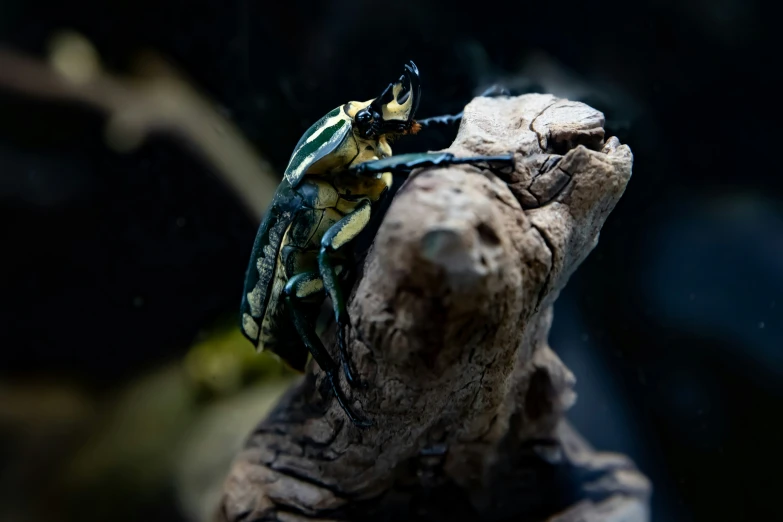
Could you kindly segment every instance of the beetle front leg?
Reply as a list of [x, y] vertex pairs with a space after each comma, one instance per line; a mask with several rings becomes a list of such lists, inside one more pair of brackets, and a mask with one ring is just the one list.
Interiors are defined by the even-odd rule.
[[358, 236], [368, 223], [370, 219], [371, 204], [369, 200], [364, 200], [353, 210], [329, 228], [322, 238], [321, 243], [321, 248], [318, 259], [319, 270], [326, 290], [331, 300], [337, 325], [338, 344], [347, 380], [351, 386], [363, 386], [361, 382], [356, 378], [347, 352], [344, 331], [349, 322], [346, 305], [331, 256], [336, 251]]
[[300, 307], [301, 300], [323, 292], [324, 286], [323, 281], [316, 272], [304, 272], [290, 278], [284, 289], [285, 301], [295, 327], [301, 339], [329, 380], [333, 392], [339, 404], [353, 424], [361, 428], [372, 426], [372, 422], [359, 416], [348, 406], [348, 402], [340, 388], [337, 374], [338, 366], [326, 350]]
[[416, 121], [422, 128], [426, 128], [438, 125], [452, 125], [460, 122], [463, 116], [463, 112], [453, 115], [445, 115], [437, 116], [421, 119]]
[[[450, 125], [461, 122], [463, 116], [463, 112], [453, 115], [446, 115], [438, 116], [417, 120], [417, 123], [423, 128], [439, 125]], [[481, 97], [490, 97], [507, 96], [511, 93], [506, 89], [497, 85], [493, 85], [478, 96]]]

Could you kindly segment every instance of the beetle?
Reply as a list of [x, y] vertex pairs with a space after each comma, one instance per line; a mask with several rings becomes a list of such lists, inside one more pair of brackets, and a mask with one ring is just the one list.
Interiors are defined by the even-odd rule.
[[327, 351], [314, 330], [319, 307], [328, 295], [337, 325], [338, 350], [346, 380], [351, 387], [364, 386], [356, 377], [346, 349], [344, 331], [349, 321], [341, 285], [350, 259], [350, 244], [368, 224], [373, 208], [390, 190], [393, 174], [408, 174], [415, 168], [459, 164], [498, 166], [513, 166], [513, 155], [460, 157], [445, 152], [393, 155], [388, 140], [398, 136], [417, 133], [422, 127], [459, 122], [461, 115], [436, 117], [418, 121], [414, 119], [421, 97], [420, 77], [417, 66], [411, 60], [397, 81], [389, 84], [377, 98], [362, 102], [351, 101], [330, 111], [307, 130], [296, 145], [271, 203], [257, 232], [246, 274], [240, 312], [242, 333], [260, 350], [270, 350], [297, 371], [303, 372], [309, 352], [325, 374], [337, 400], [349, 419], [358, 427], [370, 426], [371, 422], [352, 411], [339, 385], [338, 365]]

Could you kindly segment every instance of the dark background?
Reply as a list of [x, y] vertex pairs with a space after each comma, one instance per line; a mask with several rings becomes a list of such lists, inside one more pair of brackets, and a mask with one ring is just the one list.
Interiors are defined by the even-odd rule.
[[[577, 376], [579, 399], [570, 417], [597, 448], [628, 453], [654, 481], [653, 520], [779, 520], [783, 387], [783, 182], [772, 153], [779, 138], [773, 77], [781, 72], [773, 32], [779, 22], [757, 2], [738, 0], [649, 1], [620, 3], [562, 2], [325, 2], [285, 1], [271, 7], [251, 0], [142, 0], [109, 2], [0, 0], [0, 45], [42, 57], [50, 34], [65, 27], [78, 31], [93, 43], [107, 67], [121, 72], [137, 49], [152, 48], [172, 61], [231, 118], [280, 173], [301, 133], [325, 112], [349, 99], [371, 99], [412, 58], [421, 70], [424, 93], [418, 116], [455, 112], [480, 89], [500, 80], [520, 92], [545, 91], [590, 103], [606, 114], [608, 131], [630, 145], [635, 157], [633, 179], [602, 231], [600, 244], [574, 276], [556, 306], [551, 344]], [[181, 359], [203, 326], [235, 313], [256, 225], [227, 186], [192, 151], [162, 134], [128, 155], [115, 153], [103, 143], [104, 115], [86, 107], [24, 96], [0, 87], [0, 300], [0, 383], [72, 382], [89, 396], [107, 393], [160, 365]], [[177, 519], [165, 494], [145, 507], [143, 520]], [[0, 468], [19, 454], [0, 430]], [[442, 146], [432, 138], [414, 146]]]

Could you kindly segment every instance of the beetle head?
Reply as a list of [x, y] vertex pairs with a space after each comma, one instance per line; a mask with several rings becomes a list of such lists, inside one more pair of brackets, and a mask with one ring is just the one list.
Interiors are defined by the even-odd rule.
[[379, 97], [375, 98], [368, 106], [357, 112], [354, 120], [360, 135], [365, 138], [370, 139], [386, 134], [401, 134], [416, 133], [419, 129], [419, 124], [414, 120], [414, 116], [420, 102], [421, 92], [418, 69], [412, 61], [405, 65], [405, 70], [396, 83], [390, 83]]

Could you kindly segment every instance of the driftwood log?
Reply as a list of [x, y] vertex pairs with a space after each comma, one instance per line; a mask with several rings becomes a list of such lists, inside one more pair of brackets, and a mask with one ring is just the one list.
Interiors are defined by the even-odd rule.
[[632, 156], [629, 147], [604, 136], [604, 115], [585, 104], [533, 94], [508, 98], [475, 98], [467, 107], [457, 138], [448, 150], [460, 155], [515, 153], [517, 169], [510, 174], [469, 167], [431, 168], [415, 172], [400, 190], [383, 221], [350, 299], [349, 347], [360, 375], [370, 384], [365, 390], [351, 390], [342, 382], [356, 410], [374, 421], [369, 429], [354, 428], [331, 395], [315, 363], [250, 436], [227, 478], [218, 519], [229, 521], [381, 520], [386, 521], [492, 520], [497, 521], [648, 521], [650, 484], [626, 456], [595, 452], [569, 425], [563, 415], [575, 400], [574, 377], [547, 343], [553, 303], [570, 276], [597, 243], [600, 228], [622, 194], [631, 176]]

